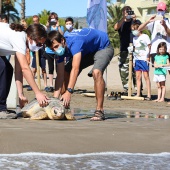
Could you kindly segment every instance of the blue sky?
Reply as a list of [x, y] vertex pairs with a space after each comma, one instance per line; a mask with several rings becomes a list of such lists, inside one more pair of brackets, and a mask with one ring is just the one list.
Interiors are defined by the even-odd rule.
[[[50, 12], [55, 12], [57, 13], [59, 17], [66, 17], [70, 16], [75, 17], [82, 17], [86, 16], [87, 8], [87, 1], [89, 0], [26, 0], [26, 16], [31, 16], [39, 13], [44, 9], [52, 11]], [[19, 14], [20, 12], [20, 6], [16, 4], [16, 9], [17, 7]], [[115, 0], [113, 0], [114, 3]]]

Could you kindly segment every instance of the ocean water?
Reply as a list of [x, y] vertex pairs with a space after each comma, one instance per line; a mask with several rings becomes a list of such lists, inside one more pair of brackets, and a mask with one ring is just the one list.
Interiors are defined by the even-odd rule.
[[72, 155], [64, 154], [56, 154], [38, 153], [33, 152], [33, 153], [8, 154], [0, 154], [0, 170], [80, 170], [118, 170], [170, 170], [170, 153], [147, 154], [139, 153], [134, 153], [112, 152], [95, 153], [81, 154]]

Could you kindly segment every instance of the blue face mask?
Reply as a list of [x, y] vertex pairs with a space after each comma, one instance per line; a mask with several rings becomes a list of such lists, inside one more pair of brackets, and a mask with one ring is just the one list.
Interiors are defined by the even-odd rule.
[[139, 35], [139, 31], [137, 30], [133, 30], [132, 33], [134, 36], [138, 36]]
[[65, 52], [65, 48], [61, 46], [59, 46], [59, 47], [55, 52], [58, 56], [62, 56]]
[[158, 11], [157, 14], [163, 16], [165, 15], [165, 11]]

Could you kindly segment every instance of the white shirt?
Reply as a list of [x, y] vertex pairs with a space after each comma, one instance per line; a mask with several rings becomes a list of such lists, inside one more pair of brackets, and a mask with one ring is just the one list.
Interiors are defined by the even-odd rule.
[[137, 36], [133, 38], [133, 44], [135, 47], [135, 52], [133, 53], [134, 59], [135, 60], [142, 60], [146, 61], [147, 58], [149, 54], [149, 49], [148, 45], [152, 43], [151, 42], [149, 36], [146, 34], [142, 34], [139, 36]]
[[[151, 54], [156, 53], [157, 53], [157, 48], [159, 43], [162, 42], [166, 42], [167, 44], [167, 49], [168, 47], [167, 51], [169, 51], [170, 47], [170, 37], [168, 37], [164, 28], [160, 23], [160, 20], [158, 20], [153, 22], [152, 22], [148, 24], [147, 25], [147, 29], [150, 30], [151, 34], [151, 52], [150, 52]], [[168, 28], [170, 28], [170, 25], [168, 20], [165, 21]]]
[[4, 23], [0, 23], [0, 56], [14, 55], [17, 52], [19, 52], [25, 55], [26, 53], [26, 37], [27, 37], [25, 32], [21, 31], [23, 32], [17, 32], [13, 30], [9, 27], [9, 24]]

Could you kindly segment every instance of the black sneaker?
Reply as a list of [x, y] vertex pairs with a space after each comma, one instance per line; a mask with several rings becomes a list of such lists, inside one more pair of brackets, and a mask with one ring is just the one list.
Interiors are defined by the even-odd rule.
[[112, 91], [108, 97], [107, 99], [110, 100], [116, 100], [117, 98], [117, 93], [113, 91]]
[[117, 100], [121, 100], [121, 92], [117, 92]]
[[32, 88], [29, 86], [27, 89], [27, 91], [32, 91]]
[[122, 92], [122, 94], [120, 95], [124, 96], [128, 96], [128, 92]]
[[49, 90], [49, 88], [47, 87], [45, 87], [44, 91], [48, 92]]
[[53, 92], [54, 91], [53, 87], [49, 87], [48, 90], [48, 92]]

